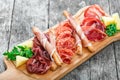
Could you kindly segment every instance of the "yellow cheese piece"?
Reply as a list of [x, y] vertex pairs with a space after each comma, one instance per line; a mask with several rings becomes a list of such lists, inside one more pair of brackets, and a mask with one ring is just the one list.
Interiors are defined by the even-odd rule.
[[26, 41], [18, 45], [25, 46], [29, 47], [27, 48], [32, 48], [33, 46], [33, 41], [31, 40], [27, 40], [29, 41]]
[[103, 16], [102, 19], [106, 27], [107, 26], [111, 24], [115, 23], [115, 22], [114, 18], [110, 17]]
[[28, 59], [28, 58], [20, 56], [16, 56], [16, 62], [15, 63], [16, 67], [18, 67], [26, 63]]
[[120, 30], [120, 21], [119, 14], [117, 13], [115, 13], [111, 16], [114, 18], [116, 25], [117, 30]]

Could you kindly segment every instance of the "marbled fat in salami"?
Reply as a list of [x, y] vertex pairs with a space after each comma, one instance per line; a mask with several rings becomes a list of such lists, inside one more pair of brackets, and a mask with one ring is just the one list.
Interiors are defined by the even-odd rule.
[[43, 74], [47, 72], [50, 68], [51, 64], [50, 56], [46, 50], [42, 47], [38, 39], [36, 38], [38, 37], [34, 37], [33, 44], [33, 48], [32, 49], [34, 54], [32, 58], [31, 58], [27, 61], [27, 65], [26, 68], [27, 66], [27, 71], [31, 73]]
[[67, 21], [59, 25], [59, 27], [57, 27], [56, 32], [56, 47], [59, 54], [64, 63], [70, 64], [71, 62], [72, 57], [75, 52], [75, 40], [73, 36], [73, 31], [74, 31], [71, 26], [69, 22]]

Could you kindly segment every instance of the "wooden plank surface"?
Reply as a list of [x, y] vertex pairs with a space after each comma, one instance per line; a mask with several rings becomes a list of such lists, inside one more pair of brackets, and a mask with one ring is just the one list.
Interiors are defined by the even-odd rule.
[[46, 30], [47, 28], [48, 17], [47, 14], [48, 16], [47, 7], [48, 1], [46, 0], [40, 0], [42, 1], [38, 0], [16, 0], [15, 3], [13, 15], [13, 20], [11, 30], [10, 45], [8, 45], [12, 48], [15, 45], [24, 41], [31, 38], [33, 35], [31, 28], [31, 27], [36, 26], [38, 27], [42, 30]]
[[[32, 37], [33, 35], [31, 29], [32, 26], [36, 26], [40, 28], [41, 30], [45, 30], [49, 27], [53, 26], [58, 23], [65, 19], [63, 15], [62, 14], [63, 10], [67, 10], [73, 14], [77, 12], [76, 11], [83, 7], [87, 5], [94, 4], [98, 4], [108, 13], [110, 13], [119, 12], [120, 15], [120, 6], [119, 7], [120, 1], [118, 0], [74, 0], [30, 0], [1, 0], [0, 3], [0, 26], [0, 42], [1, 40], [0, 47], [0, 55], [10, 47], [11, 48], [15, 45], [19, 43]], [[64, 80], [119, 80], [120, 78], [120, 57], [119, 59], [120, 53], [120, 41], [113, 43], [100, 52], [95, 56], [80, 66], [75, 69], [63, 78], [61, 79]], [[0, 57], [0, 71], [1, 73], [4, 69], [4, 66], [1, 55]]]
[[[50, 7], [48, 8], [50, 8], [49, 12], [50, 10], [49, 14], [50, 20], [49, 21], [49, 25], [50, 27], [55, 25], [57, 23], [62, 22], [60, 21], [65, 20], [65, 17], [63, 15], [63, 10], [67, 10], [71, 13], [74, 14], [81, 8], [86, 6], [86, 4], [84, 0], [75, 0], [77, 1], [71, 0], [57, 0], [59, 1], [54, 0], [50, 0]], [[74, 70], [63, 78], [61, 79], [64, 80], [89, 80], [90, 78], [90, 74], [89, 61], [85, 63], [79, 67]]]
[[[117, 74], [117, 76], [118, 80], [120, 79], [120, 41], [118, 41], [114, 43], [114, 50], [115, 58], [115, 62], [116, 66], [115, 66]], [[111, 14], [117, 12], [120, 14], [120, 6], [119, 3], [120, 5], [120, 0], [116, 0], [112, 1], [114, 0], [109, 0], [110, 4], [110, 12]]]
[[[91, 80], [117, 80], [116, 67], [115, 69], [116, 65], [115, 63], [114, 48], [112, 43], [111, 45], [110, 45], [107, 47], [102, 51], [97, 54], [97, 55], [90, 59], [90, 68], [91, 76]], [[88, 2], [86, 1], [88, 5], [93, 4], [98, 4], [106, 11], [104, 12], [110, 13], [109, 10], [110, 12], [109, 4], [108, 0], [104, 0], [98, 1], [100, 0], [92, 0]]]
[[13, 8], [14, 0], [0, 0], [0, 72], [4, 71], [5, 69], [3, 61], [3, 55], [2, 57], [3, 52], [4, 52], [8, 49], [9, 39], [10, 32], [11, 22], [12, 12]]

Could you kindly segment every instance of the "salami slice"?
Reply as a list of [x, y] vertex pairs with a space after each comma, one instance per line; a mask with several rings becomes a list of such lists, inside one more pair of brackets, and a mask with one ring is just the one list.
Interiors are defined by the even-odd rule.
[[[56, 30], [56, 35], [58, 36], [59, 34], [63, 33], [64, 31], [68, 31], [72, 33], [72, 29], [69, 27], [62, 26], [62, 25], [59, 27], [57, 28], [57, 30]], [[61, 26], [62, 26], [62, 27]]]
[[70, 37], [66, 37], [66, 38], [59, 39], [56, 44], [58, 49], [62, 48], [73, 49], [74, 47], [72, 46], [75, 46], [75, 39]]
[[59, 52], [62, 59], [64, 63], [70, 64], [71, 62], [72, 57], [74, 53], [71, 49], [67, 49], [63, 48], [58, 50], [60, 51]]
[[72, 28], [70, 23], [68, 22], [70, 21], [66, 21], [64, 22], [60, 25], [59, 26], [58, 28], [57, 26], [56, 33], [56, 46], [57, 50], [60, 55], [60, 56], [63, 61], [63, 62], [68, 64], [71, 63], [71, 60], [76, 48], [75, 47], [75, 40], [73, 36], [73, 34], [74, 30]]

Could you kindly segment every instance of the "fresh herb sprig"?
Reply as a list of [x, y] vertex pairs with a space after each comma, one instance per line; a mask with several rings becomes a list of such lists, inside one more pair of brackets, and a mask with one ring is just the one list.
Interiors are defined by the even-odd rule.
[[115, 35], [116, 31], [117, 33], [116, 24], [111, 24], [106, 27], [106, 31], [105, 31], [108, 36], [112, 36]]
[[15, 61], [16, 60], [16, 56], [19, 56], [17, 55], [22, 56], [27, 58], [31, 58], [33, 56], [33, 52], [32, 52], [31, 48], [29, 48], [26, 46], [16, 46], [11, 50], [13, 51], [7, 51], [2, 54], [6, 56], [7, 56], [9, 60]]

